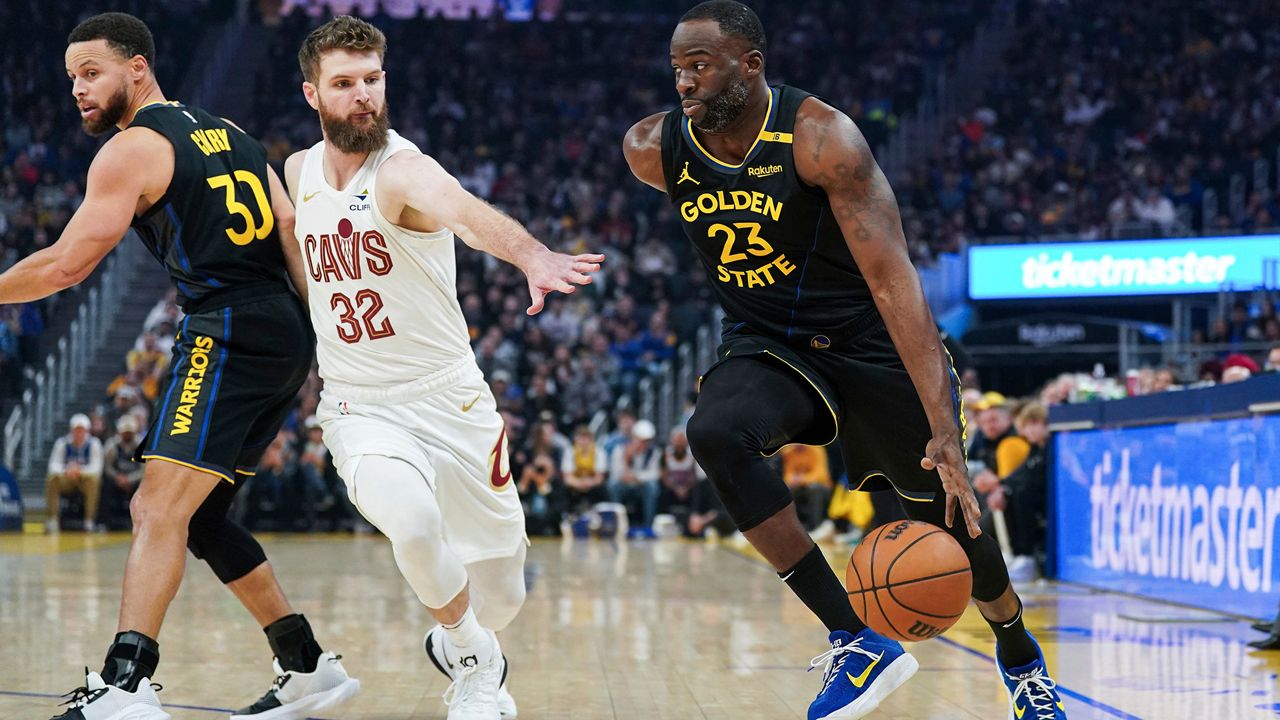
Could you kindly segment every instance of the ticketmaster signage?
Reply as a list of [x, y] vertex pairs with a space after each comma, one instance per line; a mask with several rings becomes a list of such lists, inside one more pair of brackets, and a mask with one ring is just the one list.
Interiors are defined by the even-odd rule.
[[1233, 420], [1192, 422], [1157, 426], [1058, 433], [1055, 437], [1055, 525], [1059, 576], [1063, 579], [1114, 590], [1166, 599], [1253, 617], [1273, 617], [1280, 588], [1280, 479], [1274, 471], [1280, 463], [1280, 415]]
[[1280, 235], [1181, 239], [972, 246], [968, 256], [970, 297], [975, 300], [1165, 295], [1218, 292], [1225, 283], [1237, 288], [1252, 288], [1264, 284], [1266, 259], [1280, 264]]

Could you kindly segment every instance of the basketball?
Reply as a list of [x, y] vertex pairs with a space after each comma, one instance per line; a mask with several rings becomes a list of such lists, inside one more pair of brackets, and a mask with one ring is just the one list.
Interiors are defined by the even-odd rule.
[[929, 523], [913, 521], [901, 521], [880, 526], [866, 536], [852, 554], [846, 573], [846, 584], [853, 609], [864, 622], [878, 633], [900, 641], [919, 641], [933, 638], [950, 628], [966, 610], [972, 587], [972, 576], [968, 559], [959, 543], [944, 530]]

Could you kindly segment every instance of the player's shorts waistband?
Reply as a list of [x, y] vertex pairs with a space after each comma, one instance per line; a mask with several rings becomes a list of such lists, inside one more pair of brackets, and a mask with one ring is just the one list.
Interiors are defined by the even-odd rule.
[[287, 286], [280, 282], [265, 281], [242, 284], [210, 291], [194, 299], [186, 300], [181, 303], [184, 314], [199, 314], [217, 310], [247, 302], [279, 296], [287, 296], [292, 293]]
[[324, 392], [339, 398], [361, 402], [383, 403], [424, 398], [435, 394], [452, 386], [465, 379], [474, 379], [483, 383], [483, 374], [476, 365], [473, 358], [468, 357], [418, 380], [387, 386], [352, 385], [325, 379]]

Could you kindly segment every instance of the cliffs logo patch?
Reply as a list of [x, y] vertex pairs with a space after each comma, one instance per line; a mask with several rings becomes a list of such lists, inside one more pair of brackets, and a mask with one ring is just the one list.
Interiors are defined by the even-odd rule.
[[371, 205], [368, 201], [369, 195], [367, 188], [366, 188], [361, 191], [362, 192], [351, 195], [357, 200], [349, 206], [349, 209], [353, 211], [360, 211], [370, 209]]
[[494, 447], [489, 457], [488, 466], [489, 464], [491, 486], [496, 490], [500, 491], [509, 486], [512, 478], [508, 454], [508, 444], [504, 426]]

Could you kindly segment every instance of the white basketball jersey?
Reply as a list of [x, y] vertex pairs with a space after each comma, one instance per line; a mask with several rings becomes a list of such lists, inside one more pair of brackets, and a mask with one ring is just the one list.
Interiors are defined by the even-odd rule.
[[369, 157], [344, 190], [333, 189], [323, 175], [324, 142], [316, 143], [305, 155], [296, 191], [296, 235], [306, 267], [310, 313], [318, 340], [317, 354], [321, 376], [327, 381], [350, 386], [387, 386], [416, 381], [469, 360], [474, 363], [466, 322], [457, 299], [453, 232], [447, 229], [432, 233], [411, 232], [391, 224], [377, 207], [375, 182], [379, 167], [397, 152], [418, 150], [414, 144], [390, 130], [387, 147]]

